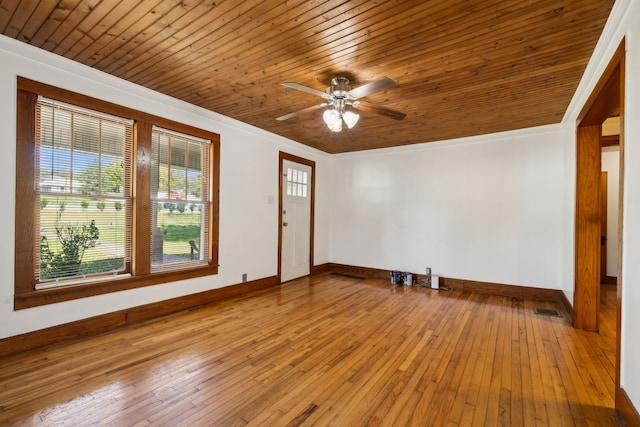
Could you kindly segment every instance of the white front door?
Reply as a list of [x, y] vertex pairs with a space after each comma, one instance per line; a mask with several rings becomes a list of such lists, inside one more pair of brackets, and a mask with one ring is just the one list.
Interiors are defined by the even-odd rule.
[[290, 280], [310, 274], [310, 238], [312, 182], [312, 170], [310, 166], [283, 159], [282, 196], [282, 217], [281, 282]]

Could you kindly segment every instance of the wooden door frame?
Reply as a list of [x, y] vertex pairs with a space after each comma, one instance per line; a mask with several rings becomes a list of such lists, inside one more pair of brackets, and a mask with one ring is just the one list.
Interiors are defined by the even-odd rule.
[[[620, 130], [619, 189], [618, 234], [617, 301], [615, 383], [616, 409], [622, 413], [624, 408], [621, 400], [620, 373], [621, 338], [622, 284], [621, 276], [623, 261], [623, 227], [624, 205], [623, 201], [624, 177], [624, 124], [625, 66], [625, 39], [620, 44], [577, 118], [576, 157], [576, 203], [575, 224], [576, 230], [574, 251], [575, 259], [574, 272], [575, 276], [573, 321], [576, 328], [594, 331], [598, 330], [600, 291], [599, 256], [600, 246], [599, 237], [593, 234], [594, 221], [599, 231], [599, 177], [601, 161], [601, 148], [603, 140], [601, 133], [602, 123], [609, 117], [620, 115]], [[585, 265], [585, 259], [578, 259], [583, 254], [590, 263], [594, 260], [597, 265]], [[594, 283], [592, 278], [595, 271], [597, 279]]]
[[608, 224], [608, 171], [600, 171], [600, 210], [601, 214], [600, 221], [601, 228], [600, 265], [600, 284], [606, 283], [607, 279], [607, 260], [608, 234], [607, 230]]
[[310, 210], [310, 237], [309, 260], [310, 272], [313, 271], [314, 263], [314, 226], [315, 204], [315, 184], [316, 180], [315, 161], [310, 160], [281, 151], [279, 153], [279, 166], [278, 170], [279, 176], [278, 180], [279, 184], [278, 197], [278, 257], [277, 282], [281, 284], [282, 262], [282, 239], [283, 207], [283, 190], [284, 171], [283, 164], [285, 160], [305, 165], [311, 167]]

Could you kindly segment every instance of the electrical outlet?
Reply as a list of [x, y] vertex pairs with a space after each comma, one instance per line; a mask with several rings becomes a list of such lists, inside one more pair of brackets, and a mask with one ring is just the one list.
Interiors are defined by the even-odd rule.
[[247, 273], [243, 273], [242, 276], [242, 283], [248, 282], [247, 281]]

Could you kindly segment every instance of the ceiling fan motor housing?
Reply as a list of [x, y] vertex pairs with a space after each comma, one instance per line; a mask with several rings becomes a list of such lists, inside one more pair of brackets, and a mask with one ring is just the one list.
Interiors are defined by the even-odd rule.
[[331, 80], [332, 85], [326, 89], [327, 94], [332, 95], [334, 98], [343, 99], [347, 98], [351, 89], [348, 78], [343, 77], [336, 77]]

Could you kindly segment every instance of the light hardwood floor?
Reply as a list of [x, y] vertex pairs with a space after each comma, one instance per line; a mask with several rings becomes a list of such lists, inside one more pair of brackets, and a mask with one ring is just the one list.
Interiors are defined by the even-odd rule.
[[534, 307], [559, 308], [556, 304], [457, 291], [434, 291], [418, 287], [393, 287], [383, 280], [363, 280], [324, 274], [290, 282], [284, 285], [90, 337], [62, 343], [0, 359], [0, 423], [12, 425], [74, 425], [263, 426], [329, 425], [440, 426], [619, 425], [613, 406], [615, 351], [615, 288], [602, 288], [602, 329], [600, 334], [573, 329], [567, 319], [534, 314]]

